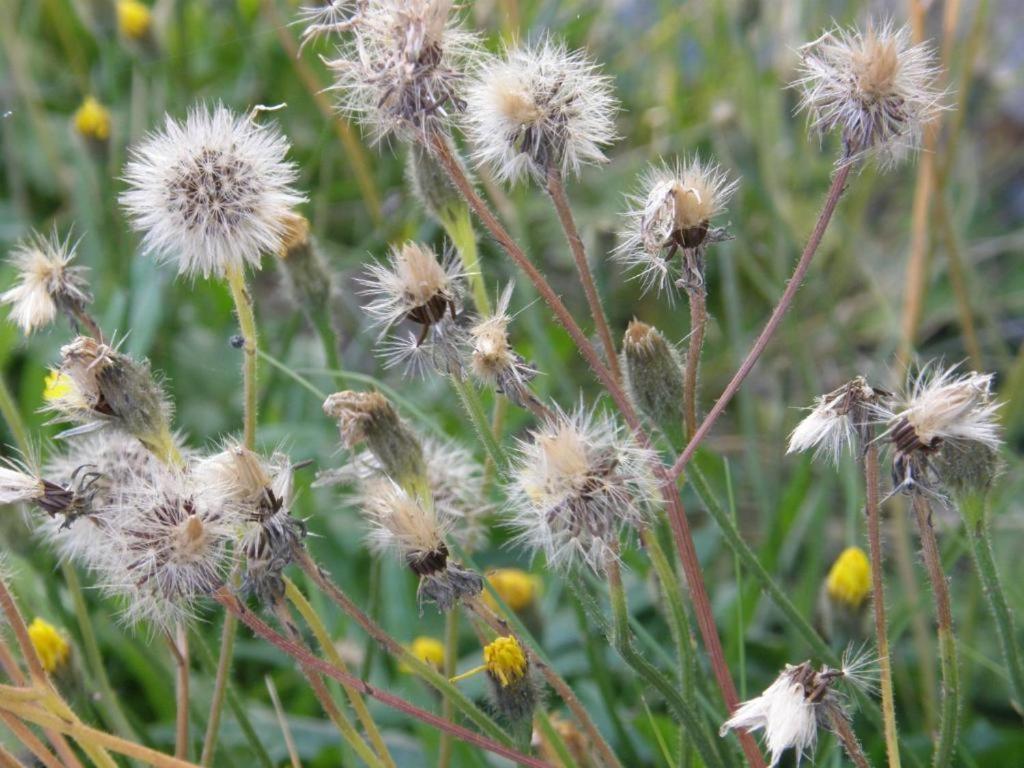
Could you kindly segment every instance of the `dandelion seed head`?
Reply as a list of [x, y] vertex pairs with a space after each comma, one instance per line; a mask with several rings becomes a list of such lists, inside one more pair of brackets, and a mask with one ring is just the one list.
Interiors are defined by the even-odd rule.
[[391, 479], [384, 477], [377, 477], [366, 482], [361, 490], [361, 507], [371, 528], [369, 538], [371, 544], [377, 551], [393, 551], [409, 561], [422, 561], [439, 552], [444, 551], [444, 530], [433, 505], [426, 505]]
[[274, 126], [257, 124], [251, 116], [238, 116], [222, 105], [211, 108], [195, 106], [181, 123], [168, 116], [162, 131], [153, 132], [130, 150], [130, 158], [123, 171], [128, 188], [119, 198], [134, 228], [143, 233], [143, 249], [164, 259], [176, 259], [181, 274], [223, 277], [248, 265], [259, 269], [262, 254], [279, 252], [292, 208], [306, 199], [292, 187], [298, 175], [295, 165], [285, 159], [290, 144]]
[[580, 51], [570, 52], [562, 43], [546, 38], [538, 43], [506, 49], [503, 57], [490, 59], [480, 66], [466, 92], [465, 130], [474, 147], [474, 158], [478, 164], [489, 166], [500, 179], [514, 182], [529, 175], [542, 182], [552, 168], [563, 174], [579, 173], [583, 165], [604, 163], [606, 159], [602, 149], [616, 138], [614, 119], [617, 103], [613, 95], [611, 78], [600, 73], [597, 66]]
[[622, 530], [648, 520], [657, 494], [651, 470], [652, 452], [641, 447], [610, 418], [581, 408], [571, 413], [558, 412], [520, 444], [508, 491], [510, 523], [519, 533], [515, 540], [529, 549], [543, 551], [552, 566], [568, 568], [581, 560], [600, 572], [617, 547]]
[[29, 471], [27, 467], [22, 466], [10, 459], [5, 459], [0, 462], [0, 505], [9, 505], [31, 501], [41, 498], [45, 490], [41, 479]]
[[10, 305], [10, 319], [27, 335], [51, 324], [60, 311], [73, 313], [84, 308], [92, 299], [84, 276], [86, 268], [74, 265], [77, 243], [71, 243], [70, 236], [61, 241], [55, 230], [49, 237], [34, 232], [29, 238], [18, 243], [7, 258], [18, 274], [18, 283], [0, 295], [0, 304]]
[[801, 108], [809, 114], [812, 130], [820, 134], [840, 129], [845, 149], [842, 164], [873, 154], [884, 168], [892, 165], [919, 145], [923, 128], [942, 108], [943, 94], [935, 89], [938, 68], [931, 45], [927, 43], [913, 45], [909, 26], [897, 27], [890, 21], [869, 25], [866, 31], [836, 27], [802, 48], [799, 76], [793, 85], [802, 91]]
[[844, 452], [855, 455], [858, 438], [866, 436], [865, 430], [880, 399], [880, 391], [869, 386], [863, 377], [858, 377], [830, 393], [818, 397], [809, 413], [797, 426], [790, 435], [787, 453], [801, 452], [814, 449], [816, 457], [826, 458], [836, 465]]
[[409, 241], [401, 246], [392, 248], [387, 264], [375, 263], [368, 267], [367, 276], [359, 281], [363, 286], [362, 294], [372, 298], [365, 309], [378, 325], [387, 328], [404, 319], [428, 326], [443, 319], [447, 313], [451, 313], [461, 295], [463, 273], [454, 252], [449, 252], [441, 259], [430, 246]]

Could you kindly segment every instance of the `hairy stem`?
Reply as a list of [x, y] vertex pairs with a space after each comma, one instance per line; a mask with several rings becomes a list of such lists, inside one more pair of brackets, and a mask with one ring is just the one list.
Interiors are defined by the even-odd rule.
[[707, 321], [706, 295], [703, 284], [688, 290], [690, 313], [690, 330], [684, 374], [684, 432], [687, 440], [691, 440], [697, 428], [697, 393], [698, 375]]
[[171, 649], [176, 669], [176, 685], [175, 689], [176, 705], [175, 757], [184, 760], [188, 758], [189, 746], [189, 692], [190, 688], [189, 649], [186, 631], [183, 624], [178, 624], [174, 637], [168, 636], [167, 640]]
[[212, 766], [223, 708], [229, 680], [230, 664], [229, 660], [232, 654], [237, 630], [237, 623], [232, 615], [225, 613], [220, 642], [220, 645], [211, 705], [200, 759], [201, 765], [207, 768]]
[[866, 511], [872, 582], [872, 601], [877, 647], [879, 658], [881, 700], [886, 748], [889, 768], [900, 768], [901, 761], [898, 746], [891, 664], [888, 640], [884, 583], [883, 578], [883, 553], [881, 544], [879, 498], [879, 466], [878, 445], [869, 440], [864, 459], [864, 468], [866, 492]]
[[[455, 737], [465, 742], [533, 768], [547, 768], [546, 763], [521, 753], [503, 743], [484, 737], [413, 705], [398, 697], [388, 693], [310, 654], [307, 650], [276, 632], [257, 616], [246, 608], [224, 587], [213, 594], [213, 598], [231, 612], [257, 635], [291, 657], [319, 673], [351, 686], [362, 694], [376, 699], [387, 706], [443, 731], [451, 732]], [[409, 653], [407, 658], [418, 661]], [[506, 742], [507, 737], [498, 728]]]
[[839, 740], [848, 756], [857, 768], [872, 768], [846, 716], [837, 707], [829, 707], [827, 711], [831, 729]]
[[723, 392], [695, 432], [673, 466], [671, 472], [673, 477], [679, 476], [720, 415], [725, 409], [757, 362], [777, 330], [809, 268], [821, 242], [844, 190], [846, 180], [853, 167], [853, 163], [846, 163], [837, 170], [814, 228], [788, 284], [756, 341]]
[[565, 190], [562, 175], [556, 166], [550, 166], [547, 176], [547, 190], [552, 200], [561, 225], [570, 247], [591, 313], [604, 349], [607, 362], [615, 379], [621, 382], [621, 376], [617, 353], [604, 308], [600, 298], [590, 269], [582, 240], [579, 234]]
[[243, 346], [244, 357], [242, 371], [244, 395], [244, 446], [250, 450], [254, 450], [255, 446], [258, 395], [257, 384], [257, 352], [258, 346], [256, 325], [251, 295], [248, 290], [243, 273], [240, 269], [232, 268], [227, 272], [227, 280], [236, 309]]
[[[452, 609], [445, 617], [444, 644], [444, 660], [443, 673], [449, 680], [455, 676], [458, 651], [459, 625], [459, 613]], [[440, 740], [438, 762], [438, 768], [450, 768], [454, 743], [451, 733], [442, 733]], [[454, 705], [450, 697], [445, 696], [442, 703], [442, 716], [449, 721], [453, 721]]]
[[1024, 669], [1013, 616], [1006, 598], [993, 554], [991, 535], [986, 514], [986, 502], [984, 493], [970, 493], [959, 497], [957, 505], [961, 512], [972, 554], [996, 628], [999, 641], [1006, 665], [1011, 687], [1011, 704], [1020, 715], [1024, 716]]
[[942, 566], [937, 539], [932, 525], [930, 504], [924, 496], [916, 492], [911, 499], [920, 535], [922, 556], [931, 583], [935, 606], [940, 668], [942, 680], [942, 698], [940, 711], [939, 730], [933, 753], [933, 768], [945, 768], [951, 765], [956, 746], [957, 733], [959, 724], [959, 676], [956, 646], [948, 585]]

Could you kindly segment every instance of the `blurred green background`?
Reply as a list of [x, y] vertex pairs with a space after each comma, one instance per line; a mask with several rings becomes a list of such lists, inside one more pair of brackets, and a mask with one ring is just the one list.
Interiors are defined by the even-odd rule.
[[[222, 102], [242, 112], [258, 104], [288, 104], [273, 115], [292, 142], [314, 236], [343, 281], [344, 370], [382, 380], [404, 396], [403, 414], [425, 432], [447, 433], [483, 455], [453, 393], [443, 379], [411, 384], [378, 366], [353, 281], [368, 258], [409, 237], [441, 244], [441, 231], [421, 210], [404, 181], [404, 148], [370, 146], [330, 112], [323, 43], [296, 57], [295, 4], [286, 0], [159, 0], [153, 5], [151, 39], [133, 42], [120, 33], [109, 0], [0, 0], [0, 252], [34, 229], [81, 235], [80, 262], [89, 266], [99, 324], [166, 375], [180, 427], [193, 447], [207, 448], [241, 428], [240, 353], [228, 344], [236, 329], [228, 292], [221, 283], [177, 279], [172, 268], [141, 257], [116, 203], [127, 145], [196, 101]], [[838, 473], [785, 453], [786, 437], [811, 399], [861, 372], [884, 387], [900, 383], [908, 256], [916, 245], [924, 256], [923, 307], [913, 337], [913, 354], [996, 371], [1008, 439], [1006, 470], [993, 495], [997, 554], [1012, 607], [1024, 614], [1020, 450], [1024, 436], [1024, 151], [1024, 51], [1012, 30], [1024, 21], [1020, 4], [950, 1], [954, 16], [939, 2], [924, 16], [926, 33], [940, 44], [946, 34], [950, 112], [930, 163], [935, 184], [930, 210], [915, 229], [912, 212], [921, 182], [918, 163], [882, 175], [869, 167], [854, 176], [818, 257], [782, 329], [697, 458], [720, 498], [731, 499], [745, 536], [803, 611], [830, 632], [836, 646], [873, 637], [868, 617], [828, 622], [820, 591], [830, 563], [845, 546], [864, 543], [858, 472], [851, 462]], [[644, 296], [609, 258], [624, 198], [647, 163], [697, 151], [716, 158], [741, 184], [727, 217], [736, 239], [716, 247], [708, 262], [710, 325], [700, 379], [705, 409], [728, 380], [781, 292], [827, 188], [837, 144], [808, 138], [790, 89], [797, 47], [834, 21], [856, 24], [874, 10], [905, 21], [915, 6], [837, 2], [496, 0], [466, 4], [465, 17], [492, 45], [551, 31], [588, 50], [615, 79], [622, 109], [609, 165], [588, 170], [568, 187], [615, 334], [636, 316], [681, 342], [689, 330], [685, 304]], [[647, 699], [559, 580], [539, 563], [544, 645], [621, 753], [641, 765], [664, 763], [656, 729], [672, 744], [670, 722], [660, 701]], [[1011, 707], [996, 639], [955, 516], [937, 514], [961, 644], [965, 698], [958, 765], [1024, 765], [1024, 728]], [[806, 659], [808, 648], [742, 573], [688, 488], [685, 497], [728, 658], [744, 694], [760, 691], [785, 663]], [[441, 633], [442, 622], [432, 609], [418, 615], [411, 576], [389, 561], [374, 582], [355, 513], [333, 491], [302, 489], [296, 513], [310, 518], [311, 546], [335, 577], [402, 640]], [[275, 761], [286, 757], [262, 676], [273, 675], [307, 766], [355, 764], [290, 662], [243, 632], [237, 652], [236, 690]], [[164, 646], [118, 623], [114, 606], [88, 593], [110, 675], [144, 741], [166, 750], [173, 742], [172, 668]], [[935, 663], [910, 637], [914, 615], [931, 627], [931, 601], [922, 570], [914, 566], [918, 594], [900, 588], [893, 563], [898, 538], [887, 530], [890, 608], [898, 713], [909, 765], [926, 765], [932, 743], [926, 720], [938, 702], [921, 668]], [[282, 370], [262, 365], [259, 441], [327, 469], [341, 462], [336, 429], [320, 412], [320, 398]], [[364, 379], [327, 374], [319, 341], [285, 293], [271, 256], [253, 280], [262, 348], [322, 392], [369, 386]], [[513, 342], [542, 372], [536, 388], [566, 407], [599, 394], [583, 363], [524, 279], [517, 285]], [[501, 189], [490, 183], [487, 193], [578, 318], [588, 318], [584, 298], [548, 200], [533, 187]], [[53, 557], [12, 509], [1, 511], [0, 540], [23, 607], [78, 637], [71, 605]], [[45, 372], [70, 334], [65, 324], [23, 342], [13, 324], [0, 323], [2, 374], [35, 433], [55, 434], [38, 412]], [[432, 765], [438, 735], [375, 707], [403, 766]], [[666, 638], [645, 557], [627, 554], [632, 609], [652, 638]], [[376, 681], [425, 706], [435, 706], [431, 693], [376, 654], [365, 667]], [[98, 146], [75, 131], [72, 114], [89, 95], [111, 111], [110, 139]], [[252, 765], [252, 754], [229, 711], [216, 765]], [[320, 605], [345, 652], [361, 664], [369, 646], [333, 609]], [[516, 274], [496, 246], [482, 242], [483, 272], [492, 290]], [[201, 738], [213, 674], [200, 662], [193, 677], [195, 734]], [[497, 527], [482, 564], [532, 566], [520, 554], [498, 546], [506, 535]], [[883, 756], [882, 735], [860, 718], [857, 732], [878, 763]], [[196, 634], [215, 649], [221, 616], [211, 612]], [[478, 663], [479, 647], [467, 629], [460, 668]], [[826, 738], [816, 764], [840, 765], [840, 753]], [[455, 765], [483, 765], [484, 757], [459, 745]], [[520, 433], [530, 420], [512, 411], [507, 432]], [[897, 499], [885, 507], [892, 516], [906, 511]], [[12, 283], [13, 272], [2, 266], [0, 287]], [[80, 710], [89, 715], [87, 696], [79, 689]]]

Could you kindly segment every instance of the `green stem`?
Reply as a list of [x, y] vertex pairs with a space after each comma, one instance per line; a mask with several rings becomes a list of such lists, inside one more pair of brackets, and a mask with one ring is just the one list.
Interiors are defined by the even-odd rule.
[[223, 709], [223, 705], [229, 682], [230, 662], [224, 660], [230, 660], [232, 653], [237, 632], [237, 620], [230, 613], [225, 613], [221, 637], [214, 687], [204, 740], [200, 759], [201, 765], [207, 767], [212, 766]]
[[629, 628], [629, 614], [618, 561], [611, 560], [608, 565], [608, 583], [613, 616], [613, 643], [625, 662], [653, 686], [662, 696], [679, 719], [680, 724], [689, 732], [698, 751], [705, 764], [710, 767], [725, 765], [717, 747], [717, 742], [710, 737], [696, 709], [680, 695], [673, 683], [639, 653], [634, 646]]
[[948, 768], [955, 752], [959, 717], [959, 688], [957, 655], [948, 585], [942, 566], [938, 543], [932, 526], [930, 505], [926, 498], [918, 493], [914, 493], [912, 501], [920, 536], [922, 556], [931, 583], [935, 605], [940, 668], [942, 683], [942, 697], [940, 709], [939, 734], [933, 753], [933, 768]]
[[1014, 620], [1002, 586], [993, 553], [986, 511], [986, 499], [984, 493], [967, 493], [958, 498], [958, 505], [967, 532], [972, 554], [990, 609], [995, 620], [997, 634], [1008, 672], [1012, 696], [1011, 704], [1018, 713], [1024, 716], [1024, 666], [1022, 662], [1020, 645], [1017, 639]]
[[28, 431], [24, 421], [3, 376], [0, 376], [0, 413], [6, 421], [15, 444], [25, 460], [30, 460], [32, 448]]
[[[445, 615], [444, 646], [444, 665], [443, 672], [445, 676], [450, 679], [455, 676], [458, 651], [459, 627], [459, 612], [452, 610]], [[441, 734], [439, 747], [438, 768], [449, 768], [451, 762], [454, 740], [451, 734], [446, 732]], [[454, 713], [454, 705], [449, 697], [444, 697], [442, 705], [442, 714], [445, 719], [451, 721]]]
[[506, 466], [507, 462], [504, 452], [494, 435], [492, 424], [488, 420], [476, 389], [465, 380], [453, 374], [450, 378], [471, 421], [487, 452], [489, 457], [500, 472]]
[[449, 208], [450, 215], [446, 215], [440, 220], [457, 250], [470, 283], [477, 311], [481, 316], [489, 316], [492, 310], [480, 264], [476, 237], [472, 222], [472, 217], [467, 205], [460, 204]]

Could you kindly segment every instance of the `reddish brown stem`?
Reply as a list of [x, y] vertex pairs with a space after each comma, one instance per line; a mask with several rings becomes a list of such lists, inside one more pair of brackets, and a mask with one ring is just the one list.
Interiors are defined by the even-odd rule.
[[872, 768], [849, 722], [840, 710], [831, 707], [828, 712], [831, 729], [837, 736], [848, 756], [857, 768]]
[[521, 765], [536, 768], [549, 768], [548, 764], [484, 737], [413, 705], [323, 661], [277, 632], [239, 602], [227, 589], [223, 587], [213, 594], [213, 598], [257, 635], [303, 665], [377, 700], [388, 706], [438, 729], [447, 732], [462, 741], [514, 761]]
[[691, 440], [697, 427], [697, 391], [698, 375], [707, 321], [706, 296], [703, 285], [693, 287], [688, 292], [691, 324], [684, 375], [684, 427], [686, 438]]
[[727, 406], [755, 365], [778, 328], [812, 262], [844, 189], [846, 180], [852, 168], [852, 163], [846, 163], [836, 172], [823, 207], [807, 244], [784, 292], [752, 348], [723, 392], [702, 422], [671, 469], [671, 476], [676, 479], [683, 471], [699, 445], [707, 435], [718, 418]]

